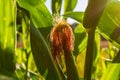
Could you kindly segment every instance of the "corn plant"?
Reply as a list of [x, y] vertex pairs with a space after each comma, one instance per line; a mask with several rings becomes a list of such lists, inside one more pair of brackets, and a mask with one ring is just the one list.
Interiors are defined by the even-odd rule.
[[[119, 80], [120, 78], [120, 39], [120, 0], [88, 0], [88, 4], [85, 11], [74, 11], [75, 8], [78, 2], [77, 0], [51, 0], [51, 13], [45, 4], [46, 0], [1, 0], [0, 3], [0, 80], [58, 80], [90, 80], [94, 79], [103, 80]], [[69, 17], [73, 19], [77, 22], [76, 25], [72, 25], [72, 24], [68, 22]], [[105, 38], [105, 45], [107, 42], [107, 48], [100, 46], [102, 42], [101, 38]]]

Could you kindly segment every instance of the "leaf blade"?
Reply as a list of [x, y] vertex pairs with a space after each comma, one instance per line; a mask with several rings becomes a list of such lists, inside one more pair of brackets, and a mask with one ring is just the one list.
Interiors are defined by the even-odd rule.
[[83, 18], [84, 12], [74, 12], [70, 11], [72, 12], [67, 12], [64, 14], [62, 15], [66, 18], [68, 18], [69, 17], [76, 20], [76, 21], [81, 22], [83, 21]]
[[119, 78], [120, 68], [120, 64], [111, 64], [108, 68], [104, 75], [102, 76], [101, 80], [118, 80]]
[[[119, 28], [120, 24], [120, 20], [119, 22], [120, 18], [119, 14], [120, 14], [119, 10], [120, 6], [120, 2], [118, 1], [111, 1], [107, 6], [105, 9], [105, 11], [104, 11], [102, 16], [98, 25], [98, 27], [101, 33], [104, 37], [112, 42], [116, 47], [120, 48], [120, 37], [119, 33], [120, 27]], [[115, 7], [112, 7], [113, 6]]]
[[[6, 0], [8, 1], [2, 0], [0, 2], [0, 70], [1, 70], [3, 69], [8, 71], [9, 72], [14, 73], [15, 69], [14, 54], [15, 56], [15, 44], [16, 46], [15, 41], [16, 37], [15, 36], [15, 26], [16, 28], [15, 23], [15, 5], [14, 5], [12, 0]], [[9, 63], [9, 67], [8, 65]]]
[[[58, 71], [51, 55], [51, 53], [48, 47], [47, 46], [47, 45], [44, 39], [40, 33], [35, 27], [31, 26], [30, 33], [31, 47], [33, 56], [38, 69], [41, 74], [42, 74], [43, 76], [47, 69], [48, 71], [47, 79], [48, 78], [52, 80], [54, 79], [61, 80], [61, 79], [60, 75]], [[44, 60], [44, 65], [43, 63]], [[37, 46], [34, 46], [35, 45]]]
[[77, 0], [64, 0], [64, 13], [71, 11], [73, 11], [77, 3]]
[[42, 27], [51, 27], [52, 25], [52, 17], [50, 13], [45, 5], [45, 3], [41, 0], [33, 0], [35, 1], [29, 0], [31, 1], [25, 0], [17, 0], [18, 4], [22, 7], [29, 11], [30, 13], [30, 14], [31, 19], [35, 25], [35, 27], [39, 28]]
[[55, 14], [59, 13], [60, 15], [62, 4], [62, 0], [52, 0], [52, 13]]

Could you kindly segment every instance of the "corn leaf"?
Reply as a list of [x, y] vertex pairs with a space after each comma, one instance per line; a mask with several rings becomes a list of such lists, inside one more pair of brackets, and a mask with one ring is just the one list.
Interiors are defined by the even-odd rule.
[[71, 51], [64, 50], [64, 54], [65, 52], [64, 57], [65, 55], [66, 68], [67, 80], [79, 80], [79, 77], [76, 67], [73, 57], [72, 53], [73, 54]]
[[2, 70], [0, 70], [0, 80], [20, 80], [14, 75], [12, 75], [14, 74], [8, 71]]
[[36, 28], [37, 26], [37, 28], [44, 27], [48, 27], [52, 26], [52, 17], [50, 13], [46, 7], [43, 1], [44, 0], [17, 0], [18, 4], [23, 8], [29, 11], [30, 13], [30, 17], [33, 22]]
[[73, 11], [77, 3], [77, 0], [64, 0], [64, 13], [71, 11]]
[[113, 60], [113, 63], [120, 63], [120, 51], [119, 51]]
[[93, 56], [93, 61], [92, 74], [92, 79], [93, 79], [97, 78], [98, 74], [96, 73], [98, 73], [99, 65], [98, 60], [99, 62], [100, 52], [100, 35], [96, 30], [95, 35], [94, 47]]
[[[115, 0], [116, 1], [111, 1], [107, 6], [105, 9], [105, 10], [102, 16], [98, 26], [100, 31], [101, 31], [101, 34], [107, 39], [113, 43], [116, 47], [120, 49], [120, 14], [119, 16], [120, 12], [119, 9], [120, 11], [120, 2]], [[120, 54], [119, 51], [113, 60], [113, 63], [117, 63], [118, 62], [119, 63], [120, 62], [120, 58], [119, 57]]]
[[13, 0], [0, 0], [0, 70], [4, 69], [5, 70], [12, 73], [15, 71], [14, 54], [15, 56], [15, 5], [13, 4]]
[[119, 16], [120, 12], [119, 9], [120, 11], [120, 2], [118, 1], [113, 1], [109, 3], [105, 9], [105, 10], [101, 18], [98, 26], [100, 31], [101, 31], [101, 33], [105, 38], [109, 40], [114, 44], [116, 44], [114, 45], [120, 49], [120, 14]]
[[52, 13], [54, 14], [55, 13], [59, 13], [60, 14], [62, 4], [62, 0], [52, 0]]
[[64, 14], [62, 15], [66, 18], [68, 18], [69, 17], [74, 19], [80, 22], [84, 21], [83, 20], [84, 13], [82, 12], [74, 12], [70, 11], [72, 12], [67, 12]]
[[81, 25], [83, 24], [80, 24], [75, 28], [74, 33], [75, 37], [75, 41], [74, 54], [76, 57], [79, 53], [84, 52], [82, 51], [86, 49], [87, 41], [87, 35], [85, 30], [83, 26]]
[[120, 64], [114, 64], [114, 63], [110, 65], [109, 66], [107, 70], [102, 77], [101, 80], [119, 80], [120, 68]]
[[53, 79], [57, 80], [61, 80], [60, 73], [59, 75], [58, 69], [57, 69], [52, 57], [51, 54], [50, 50], [43, 37], [39, 31], [38, 32], [38, 28], [37, 30], [32, 24], [30, 28], [30, 33], [31, 47], [33, 55], [36, 65], [38, 69], [42, 76], [43, 75], [46, 73], [47, 70], [47, 73], [46, 80], [55, 80]]
[[88, 5], [85, 12], [83, 22], [83, 26], [88, 29], [91, 28], [96, 27], [100, 18], [105, 7], [108, 0], [89, 0]]

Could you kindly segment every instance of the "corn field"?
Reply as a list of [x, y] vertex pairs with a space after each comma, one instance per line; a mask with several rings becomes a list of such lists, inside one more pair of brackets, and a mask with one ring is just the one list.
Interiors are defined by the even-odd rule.
[[[120, 80], [120, 0], [89, 0], [85, 11], [73, 11], [78, 3], [78, 0], [51, 0], [51, 12], [48, 8], [46, 4], [46, 0], [0, 0], [0, 80]], [[70, 19], [74, 20], [74, 23], [70, 23], [69, 20]]]

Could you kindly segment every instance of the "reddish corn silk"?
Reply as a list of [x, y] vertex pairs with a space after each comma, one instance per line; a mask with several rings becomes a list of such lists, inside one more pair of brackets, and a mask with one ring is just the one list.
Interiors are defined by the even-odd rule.
[[73, 51], [74, 49], [74, 37], [72, 29], [69, 25], [69, 24], [64, 21], [62, 21], [60, 22], [53, 27], [50, 34], [50, 38], [52, 46], [52, 51], [54, 58], [55, 58], [61, 54], [59, 53], [62, 53], [64, 51]]

